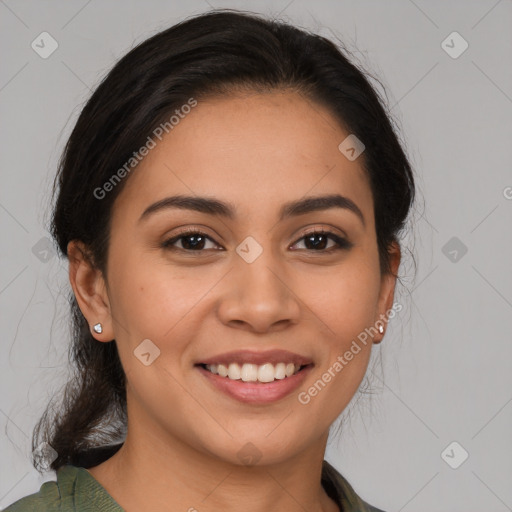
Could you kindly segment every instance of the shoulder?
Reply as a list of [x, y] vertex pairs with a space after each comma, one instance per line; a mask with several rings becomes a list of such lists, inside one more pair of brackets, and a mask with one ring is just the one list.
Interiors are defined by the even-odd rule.
[[[69, 484], [73, 482], [74, 478], [74, 468], [66, 466], [57, 472], [57, 481], [48, 481], [42, 484], [39, 491], [35, 493], [20, 499], [6, 508], [3, 512], [26, 512], [39, 511], [44, 512], [63, 511], [68, 509], [63, 509], [62, 505], [66, 498], [66, 493], [69, 497], [70, 493]], [[73, 511], [75, 508], [68, 508]]]
[[332, 466], [324, 459], [322, 473], [322, 483], [326, 491], [333, 500], [339, 505], [341, 510], [345, 512], [385, 512], [382, 510], [374, 507], [363, 500], [355, 491], [346, 479]]
[[61, 511], [60, 502], [60, 497], [57, 484], [55, 481], [49, 481], [42, 484], [40, 490], [35, 493], [20, 499], [3, 510], [3, 512], [34, 512], [38, 511], [45, 512]]
[[6, 508], [3, 512], [86, 512], [99, 510], [113, 512], [122, 512], [123, 510], [108, 494], [104, 488], [99, 484], [85, 468], [70, 465], [66, 465], [57, 470], [57, 480], [43, 483], [38, 492], [20, 499]]

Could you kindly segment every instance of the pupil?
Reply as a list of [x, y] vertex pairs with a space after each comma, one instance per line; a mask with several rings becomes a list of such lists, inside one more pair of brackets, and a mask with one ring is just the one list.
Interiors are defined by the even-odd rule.
[[[200, 235], [191, 235], [184, 237], [182, 244], [185, 248], [186, 249], [193, 249], [202, 248], [204, 244], [204, 237]], [[189, 242], [190, 239], [198, 240], [198, 241], [190, 243]], [[200, 244], [202, 243], [203, 245]]]
[[313, 240], [316, 236], [317, 237], [324, 239], [318, 243], [314, 243], [312, 244], [314, 248], [325, 248], [325, 243], [327, 238], [325, 235], [319, 234], [313, 234], [306, 237], [306, 245], [309, 249], [308, 245], [308, 241], [309, 241]]

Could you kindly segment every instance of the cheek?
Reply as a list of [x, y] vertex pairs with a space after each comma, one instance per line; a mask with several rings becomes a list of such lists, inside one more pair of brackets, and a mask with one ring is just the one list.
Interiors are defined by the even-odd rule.
[[162, 410], [162, 403], [167, 404], [171, 411], [177, 407], [182, 409], [187, 407], [187, 401], [183, 399], [183, 387], [178, 383], [180, 360], [189, 340], [190, 332], [187, 314], [191, 311], [200, 296], [205, 284], [198, 290], [183, 280], [164, 279], [162, 275], [139, 266], [137, 272], [130, 272], [128, 268], [118, 274], [124, 277], [116, 283], [117, 298], [114, 317], [119, 316], [115, 332], [119, 355], [133, 395], [131, 407], [139, 407], [142, 402], [157, 416], [167, 417], [167, 410]]
[[136, 261], [127, 261], [122, 265], [118, 265], [116, 274], [113, 278], [113, 287], [116, 291], [116, 296], [113, 302], [113, 314], [127, 325], [133, 337], [153, 337], [160, 339], [165, 338], [178, 322], [193, 309], [198, 300], [207, 292], [211, 285], [200, 277], [189, 272], [186, 278], [176, 274], [172, 267], [161, 263], [157, 264], [153, 261], [138, 260]]
[[[178, 385], [170, 375], [178, 375], [183, 371], [181, 366], [189, 357], [188, 348], [196, 333], [200, 331], [202, 322], [212, 307], [210, 290], [219, 277], [201, 275], [197, 272], [188, 272], [186, 277], [174, 271], [170, 265], [141, 264], [136, 267], [136, 271], [130, 271], [135, 267], [127, 264], [125, 268], [119, 267], [114, 287], [117, 295], [114, 302], [116, 306], [113, 311], [114, 319], [119, 320], [115, 326], [116, 339], [121, 360], [126, 372], [133, 372], [134, 386], [141, 386], [140, 391], [147, 386], [151, 394], [151, 389], [162, 388], [162, 383], [167, 383], [164, 387], [169, 394], [170, 401], [181, 388], [174, 388], [173, 383]], [[142, 348], [147, 346], [153, 358], [153, 351], [157, 356], [152, 364], [146, 368], [136, 356], [148, 352]]]
[[323, 277], [317, 276], [315, 287], [311, 287], [311, 279], [308, 287], [306, 282], [302, 283], [301, 297], [309, 297], [306, 302], [313, 314], [311, 318], [317, 324], [323, 344], [323, 355], [317, 378], [304, 392], [301, 403], [309, 402], [316, 414], [327, 416], [329, 421], [333, 421], [352, 399], [365, 375], [371, 353], [372, 340], [370, 327], [374, 325], [380, 282], [378, 267], [371, 262], [358, 257], [346, 261], [337, 271]]
[[351, 265], [348, 261], [336, 271], [332, 271], [322, 276], [316, 276], [314, 282], [316, 286], [311, 286], [311, 279], [305, 279], [297, 295], [304, 298], [314, 316], [325, 331], [327, 339], [331, 339], [339, 351], [348, 343], [376, 321], [376, 315], [380, 282], [378, 271], [373, 265], [365, 264], [362, 260], [357, 264]]

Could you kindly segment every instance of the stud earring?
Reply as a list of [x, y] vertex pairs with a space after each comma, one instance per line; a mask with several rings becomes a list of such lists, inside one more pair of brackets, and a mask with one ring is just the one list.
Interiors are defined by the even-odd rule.
[[96, 333], [102, 333], [103, 329], [101, 323], [96, 323], [93, 328]]
[[384, 332], [384, 329], [382, 325], [380, 325], [379, 324], [378, 329], [381, 334]]

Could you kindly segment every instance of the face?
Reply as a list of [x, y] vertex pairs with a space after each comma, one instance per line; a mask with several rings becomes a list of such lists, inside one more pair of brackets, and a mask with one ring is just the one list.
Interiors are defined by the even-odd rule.
[[[360, 158], [350, 162], [337, 147], [348, 136], [328, 111], [293, 92], [275, 92], [202, 101], [154, 147], [134, 171], [114, 204], [105, 293], [104, 339], [96, 335], [101, 342], [115, 338], [128, 381], [129, 422], [162, 441], [186, 446], [219, 460], [239, 464], [245, 456], [276, 464], [310, 448], [326, 437], [330, 426], [352, 398], [365, 375], [373, 340], [361, 343], [357, 337], [376, 322], [392, 305], [394, 278], [380, 274], [371, 190]], [[197, 202], [163, 203], [146, 211], [154, 204], [177, 195], [192, 197]], [[342, 196], [346, 202], [315, 203], [303, 201], [326, 196]], [[229, 370], [228, 378], [211, 372], [224, 372], [220, 362]], [[266, 383], [251, 380], [257, 376]]]

